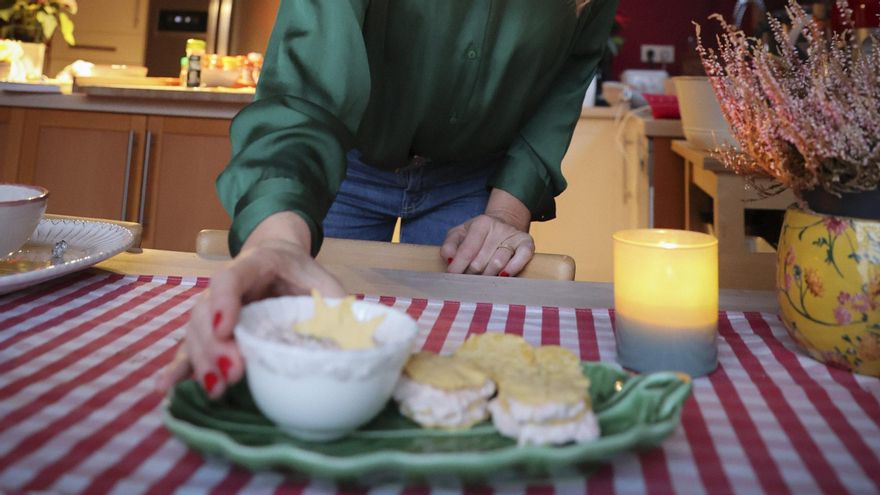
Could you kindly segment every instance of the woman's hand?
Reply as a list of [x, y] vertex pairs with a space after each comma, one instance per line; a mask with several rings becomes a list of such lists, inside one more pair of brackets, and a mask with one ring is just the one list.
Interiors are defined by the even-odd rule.
[[449, 262], [448, 272], [508, 276], [516, 276], [534, 256], [535, 247], [533, 239], [528, 232], [530, 220], [530, 212], [518, 199], [503, 190], [493, 189], [485, 213], [449, 230], [446, 238], [440, 250], [440, 255]]
[[287, 295], [308, 294], [313, 287], [328, 297], [344, 296], [345, 292], [339, 282], [310, 256], [310, 233], [304, 221], [297, 214], [286, 212], [270, 216], [257, 227], [248, 239], [239, 254], [229, 265], [212, 276], [210, 288], [201, 295], [192, 309], [184, 340], [174, 360], [163, 372], [157, 384], [159, 388], [166, 391], [177, 382], [193, 374], [211, 398], [220, 397], [228, 385], [239, 381], [244, 373], [243, 361], [233, 337], [233, 329], [237, 323], [241, 306], [246, 303], [268, 297]]

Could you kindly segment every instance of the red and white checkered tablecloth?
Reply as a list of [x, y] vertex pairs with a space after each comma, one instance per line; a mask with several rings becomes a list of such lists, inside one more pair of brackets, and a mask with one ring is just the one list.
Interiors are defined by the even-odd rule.
[[[321, 493], [342, 489], [328, 482], [290, 481], [278, 472], [251, 473], [220, 459], [205, 458], [169, 434], [162, 424], [161, 396], [153, 390], [153, 378], [171, 358], [195, 296], [207, 286], [207, 279], [108, 275], [87, 272], [0, 298], [0, 492], [105, 493], [123, 494], [184, 492]], [[438, 493], [459, 490], [476, 493], [685, 493], [859, 494], [880, 493], [880, 380], [829, 368], [797, 352], [775, 315], [726, 312], [720, 316], [719, 369], [708, 377], [694, 380], [694, 392], [683, 412], [682, 425], [659, 449], [622, 455], [590, 477], [562, 479], [540, 486], [505, 484], [482, 486], [387, 486], [364, 488], [361, 493]], [[381, 297], [379, 301], [403, 309], [418, 320], [424, 349], [451, 352], [470, 332], [503, 331], [520, 334], [533, 344], [560, 344], [578, 353], [585, 360], [615, 361], [613, 313], [607, 309], [540, 307]]]

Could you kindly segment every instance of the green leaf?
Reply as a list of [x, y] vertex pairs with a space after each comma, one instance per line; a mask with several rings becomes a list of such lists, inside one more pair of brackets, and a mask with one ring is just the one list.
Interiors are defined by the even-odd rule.
[[0, 19], [1, 19], [5, 22], [9, 22], [10, 19], [13, 13], [13, 11], [10, 7], [10, 9], [4, 9], [0, 10]]
[[76, 44], [74, 34], [74, 23], [66, 13], [62, 12], [59, 15], [60, 23], [60, 27], [62, 36], [67, 43], [72, 46]]
[[44, 12], [37, 12], [36, 17], [37, 21], [41, 24], [45, 39], [47, 41], [51, 39], [58, 25], [58, 21], [55, 17]]

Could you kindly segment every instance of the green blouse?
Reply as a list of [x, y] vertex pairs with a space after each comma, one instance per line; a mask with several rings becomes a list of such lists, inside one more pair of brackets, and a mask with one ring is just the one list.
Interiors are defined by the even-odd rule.
[[555, 198], [566, 186], [560, 166], [579, 116], [584, 94], [604, 51], [618, 0], [591, 0], [578, 17], [574, 0], [282, 0], [254, 100], [235, 117], [231, 126], [232, 160], [216, 182], [221, 201], [233, 218], [230, 239], [230, 250], [236, 254], [251, 231], [266, 217], [281, 210], [300, 213], [311, 227], [314, 255], [323, 239], [320, 225], [346, 172], [346, 150], [358, 148], [366, 162], [385, 169], [404, 166], [413, 154], [430, 158], [432, 162], [473, 162], [483, 156], [506, 153], [505, 160], [489, 184], [510, 193], [526, 204], [536, 221], [555, 217]]

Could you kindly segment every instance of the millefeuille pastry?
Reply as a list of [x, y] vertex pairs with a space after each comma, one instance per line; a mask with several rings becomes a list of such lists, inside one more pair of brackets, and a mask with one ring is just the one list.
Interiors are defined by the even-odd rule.
[[405, 366], [404, 371], [392, 395], [398, 403], [402, 414], [424, 427], [446, 429], [466, 429], [488, 417], [487, 406], [488, 400], [495, 392], [495, 385], [484, 372], [466, 360], [452, 356], [441, 356], [433, 353], [421, 352], [411, 357]]
[[499, 395], [488, 404], [495, 427], [503, 435], [517, 439], [519, 445], [538, 444], [562, 444], [570, 442], [583, 442], [599, 437], [598, 423], [591, 407], [591, 402], [583, 383], [590, 384], [581, 374], [579, 379], [572, 374], [535, 366], [535, 369], [507, 372], [497, 383]]
[[599, 435], [598, 423], [592, 409], [588, 393], [589, 381], [582, 373], [579, 360], [572, 352], [558, 346], [533, 347], [520, 337], [508, 334], [488, 333], [470, 337], [455, 354], [483, 369], [496, 383], [498, 394], [488, 405], [496, 429], [503, 435], [517, 439], [519, 445], [538, 444], [559, 444], [592, 440]]

